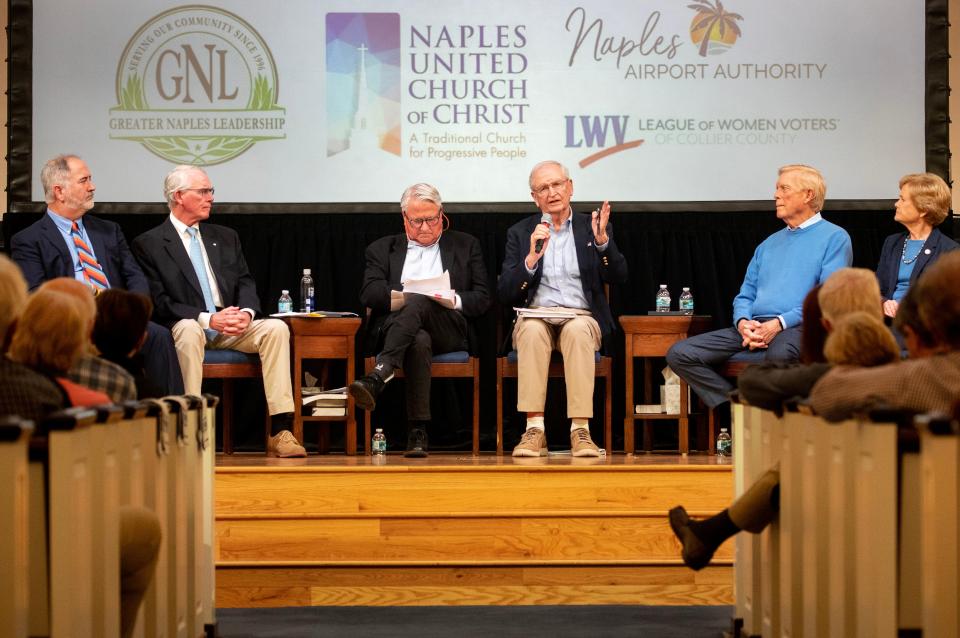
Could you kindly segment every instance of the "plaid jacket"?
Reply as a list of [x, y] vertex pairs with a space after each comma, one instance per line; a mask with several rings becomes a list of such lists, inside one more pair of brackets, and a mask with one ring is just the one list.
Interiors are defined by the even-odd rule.
[[7, 358], [0, 354], [0, 416], [15, 415], [37, 422], [49, 413], [67, 407], [66, 398], [62, 390], [49, 378]]
[[137, 393], [135, 381], [132, 375], [117, 364], [89, 354], [84, 354], [71, 369], [67, 375], [70, 380], [91, 389], [100, 391], [108, 395], [114, 403], [137, 399]]

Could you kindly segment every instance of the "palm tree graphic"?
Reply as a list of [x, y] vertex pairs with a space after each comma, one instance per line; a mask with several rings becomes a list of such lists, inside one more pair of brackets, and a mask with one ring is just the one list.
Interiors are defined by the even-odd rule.
[[698, 13], [691, 28], [691, 35], [702, 30], [703, 35], [700, 43], [699, 54], [706, 58], [708, 46], [716, 29], [717, 39], [723, 41], [729, 30], [732, 34], [731, 43], [742, 35], [736, 21], [744, 19], [741, 15], [727, 11], [720, 0], [715, 0], [715, 4], [708, 0], [694, 0], [694, 4], [687, 5]]

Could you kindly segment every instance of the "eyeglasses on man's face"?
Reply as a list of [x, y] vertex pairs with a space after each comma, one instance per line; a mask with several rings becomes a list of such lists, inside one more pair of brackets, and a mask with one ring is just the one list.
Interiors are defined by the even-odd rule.
[[215, 189], [212, 187], [208, 188], [193, 188], [181, 189], [181, 192], [188, 192], [190, 191], [198, 193], [202, 197], [213, 197], [215, 193]]
[[569, 181], [568, 177], [563, 179], [557, 180], [548, 183], [533, 187], [533, 192], [538, 196], [544, 196], [553, 191], [561, 192]]
[[422, 227], [425, 224], [431, 226], [439, 222], [442, 216], [442, 208], [437, 215], [430, 217], [418, 218], [414, 219], [404, 216], [408, 223], [412, 226], [418, 228]]

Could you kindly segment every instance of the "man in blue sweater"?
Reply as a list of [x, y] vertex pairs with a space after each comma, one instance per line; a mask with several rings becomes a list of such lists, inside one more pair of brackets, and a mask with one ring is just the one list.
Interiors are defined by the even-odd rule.
[[786, 223], [786, 227], [765, 239], [757, 248], [749, 264], [739, 293], [733, 303], [734, 326], [695, 336], [675, 344], [666, 355], [667, 363], [674, 372], [690, 385], [710, 409], [727, 401], [733, 386], [714, 369], [735, 355], [752, 352], [754, 361], [795, 361], [799, 358], [803, 299], [810, 289], [823, 282], [835, 271], [852, 263], [852, 244], [845, 230], [821, 218], [820, 212], [827, 188], [819, 171], [807, 165], [788, 165], [780, 168], [775, 194], [777, 217]]

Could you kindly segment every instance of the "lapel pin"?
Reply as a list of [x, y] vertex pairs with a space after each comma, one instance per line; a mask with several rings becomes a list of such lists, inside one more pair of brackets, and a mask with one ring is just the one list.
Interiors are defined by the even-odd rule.
[[928, 248], [924, 250], [924, 254], [929, 255], [931, 254], [931, 250]]
[[592, 241], [588, 241], [587, 245], [585, 246], [590, 247], [592, 246]]
[[217, 244], [218, 243], [214, 242], [213, 241], [212, 246], [217, 246]]

